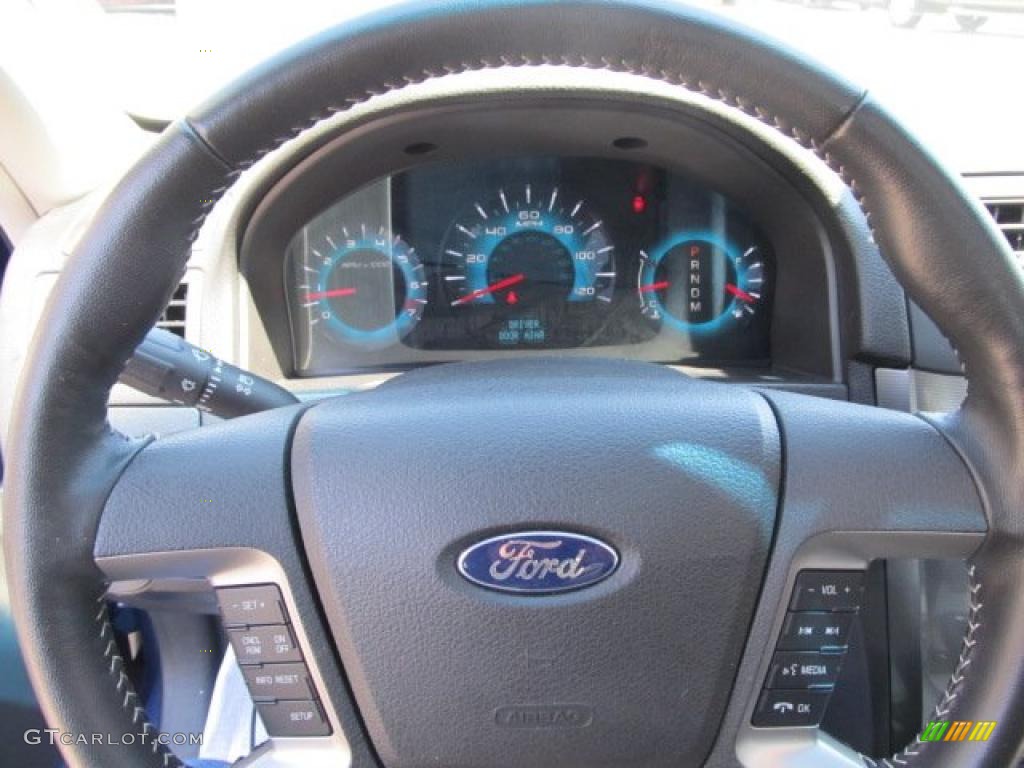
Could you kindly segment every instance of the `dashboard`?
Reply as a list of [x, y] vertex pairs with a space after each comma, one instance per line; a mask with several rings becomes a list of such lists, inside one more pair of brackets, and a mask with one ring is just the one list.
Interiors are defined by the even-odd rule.
[[299, 227], [281, 255], [296, 376], [322, 376], [357, 370], [480, 357], [549, 354], [591, 354], [701, 366], [767, 366], [771, 359], [770, 344], [775, 261], [772, 245], [739, 206], [699, 181], [654, 165], [600, 157], [523, 156], [426, 164], [380, 178], [335, 201]]
[[[637, 102], [614, 113], [585, 104], [576, 113], [548, 109], [541, 115], [492, 103], [478, 111], [445, 116], [425, 110], [411, 116], [403, 133], [396, 118], [374, 126], [372, 146], [354, 126], [342, 143], [302, 146], [282, 164], [243, 177], [241, 194], [220, 204], [195, 243], [178, 306], [169, 309], [166, 320], [210, 352], [313, 397], [371, 386], [384, 379], [369, 374], [451, 361], [548, 355], [617, 357], [684, 366], [692, 373], [909, 409], [946, 410], [963, 396], [958, 362], [936, 329], [931, 345], [921, 342], [930, 327], [905, 300], [860, 224], [856, 205], [814, 180], [807, 168], [779, 160], [768, 147], [744, 147], [727, 131], [681, 114], [666, 122]], [[31, 335], [23, 304], [40, 304], [62, 266], [63, 243], [89, 214], [69, 205], [23, 241], [0, 327], [19, 344], [0, 344], [7, 378], [20, 364], [18, 346]], [[138, 408], [140, 395], [115, 389], [111, 419], [123, 431], [144, 434], [196, 427], [208, 417], [190, 408]], [[1014, 207], [1022, 179], [1010, 179], [1015, 186], [988, 191], [997, 220], [1011, 227], [1024, 220]], [[902, 715], [915, 730], [919, 711], [911, 696]], [[906, 371], [915, 363], [933, 372]], [[901, 603], [921, 597], [911, 590]]]

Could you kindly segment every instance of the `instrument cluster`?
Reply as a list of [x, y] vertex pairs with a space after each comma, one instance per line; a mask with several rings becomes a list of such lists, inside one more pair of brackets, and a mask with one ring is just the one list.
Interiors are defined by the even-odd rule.
[[598, 158], [523, 157], [421, 166], [383, 178], [334, 203], [302, 227], [287, 246], [285, 279], [297, 375], [311, 376], [466, 359], [525, 354], [589, 354], [698, 365], [768, 365], [774, 254], [748, 218], [718, 193], [670, 171], [638, 163]]

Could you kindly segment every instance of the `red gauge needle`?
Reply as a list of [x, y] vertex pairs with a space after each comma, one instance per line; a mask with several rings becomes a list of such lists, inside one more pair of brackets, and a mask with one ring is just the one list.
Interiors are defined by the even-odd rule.
[[358, 292], [356, 288], [341, 288], [324, 291], [314, 292], [306, 294], [306, 301], [314, 301], [327, 298], [334, 298], [354, 295]]
[[755, 303], [756, 301], [755, 297], [745, 291], [730, 283], [727, 283], [724, 288], [735, 297], [746, 303]]
[[452, 306], [462, 305], [473, 301], [480, 297], [506, 289], [523, 282], [526, 278], [524, 273], [520, 273], [496, 282], [484, 288], [472, 292], [452, 302]]
[[640, 292], [652, 292], [667, 289], [670, 285], [670, 281], [663, 281], [640, 286]]

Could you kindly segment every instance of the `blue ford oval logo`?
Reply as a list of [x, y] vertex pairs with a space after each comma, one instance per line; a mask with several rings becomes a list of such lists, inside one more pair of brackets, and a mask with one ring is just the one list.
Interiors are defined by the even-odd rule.
[[617, 567], [619, 556], [612, 547], [592, 537], [558, 531], [530, 531], [497, 536], [480, 542], [465, 550], [458, 559], [458, 569], [466, 579], [485, 588], [506, 592], [541, 594], [569, 591], [594, 584], [608, 577]]

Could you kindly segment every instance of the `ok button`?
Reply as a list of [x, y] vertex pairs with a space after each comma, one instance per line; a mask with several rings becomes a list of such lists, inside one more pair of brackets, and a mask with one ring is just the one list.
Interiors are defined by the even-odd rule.
[[842, 656], [810, 652], [778, 652], [774, 656], [768, 680], [767, 687], [773, 689], [805, 689], [820, 686], [832, 686], [837, 680]]

